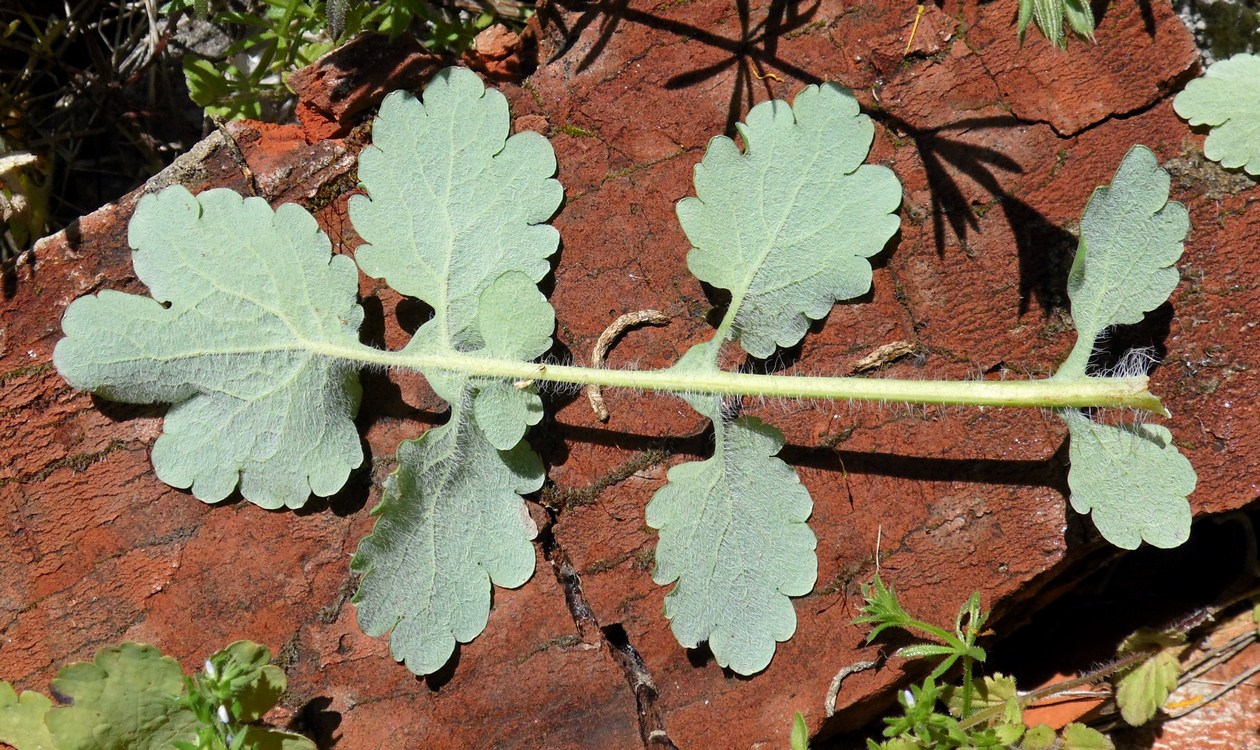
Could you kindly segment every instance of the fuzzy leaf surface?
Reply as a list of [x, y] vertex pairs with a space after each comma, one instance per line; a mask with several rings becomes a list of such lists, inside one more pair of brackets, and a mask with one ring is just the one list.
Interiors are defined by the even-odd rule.
[[1078, 343], [1058, 374], [1065, 376], [1083, 376], [1097, 336], [1110, 326], [1140, 323], [1144, 315], [1165, 302], [1177, 284], [1180, 276], [1174, 264], [1181, 256], [1190, 220], [1184, 205], [1169, 201], [1170, 176], [1159, 167], [1154, 154], [1143, 146], [1134, 146], [1123, 159], [1110, 186], [1098, 187], [1091, 197], [1081, 221], [1081, 237], [1068, 281], [1072, 315], [1078, 334]]
[[683, 199], [677, 206], [677, 215], [693, 248], [687, 256], [688, 267], [701, 280], [732, 293], [733, 334], [750, 355], [766, 358], [778, 347], [791, 347], [801, 340], [812, 321], [824, 317], [836, 301], [856, 297], [870, 289], [871, 269], [868, 258], [878, 253], [900, 225], [894, 212], [901, 201], [901, 186], [894, 174], [883, 166], [865, 165], [875, 128], [850, 94], [833, 84], [805, 87], [790, 106], [779, 99], [756, 105], [736, 128], [744, 145], [743, 153], [731, 138], [714, 137], [694, 174], [697, 197]]
[[53, 708], [47, 714], [47, 724], [59, 750], [165, 750], [175, 740], [195, 741], [197, 721], [192, 711], [176, 702], [184, 691], [183, 675], [178, 663], [150, 646], [133, 643], [124, 644], [98, 651], [93, 662], [75, 663], [62, 668], [52, 683], [53, 691], [72, 700], [73, 705]]
[[1062, 728], [1062, 741], [1061, 750], [1115, 750], [1115, 746], [1107, 736], [1096, 730], [1083, 724], [1072, 722]]
[[554, 178], [557, 163], [549, 142], [538, 133], [524, 132], [508, 137], [510, 122], [506, 98], [496, 90], [487, 90], [475, 73], [463, 68], [449, 68], [437, 74], [418, 99], [402, 91], [387, 96], [373, 125], [373, 144], [361, 152], [358, 175], [369, 196], [353, 196], [348, 207], [352, 222], [367, 244], [358, 247], [355, 258], [366, 274], [384, 279], [400, 293], [420, 299], [434, 308], [434, 319], [425, 325], [439, 329], [437, 337], [425, 337], [415, 344], [464, 351], [481, 349], [484, 342], [476, 324], [482, 292], [506, 272], [520, 272], [536, 283], [550, 270], [548, 258], [558, 247], [559, 233], [546, 223], [559, 206], [564, 191]]
[[796, 629], [796, 618], [790, 597], [808, 594], [816, 580], [815, 536], [805, 523], [812, 510], [812, 501], [792, 469], [775, 456], [784, 444], [780, 431], [754, 418], [746, 417], [714, 425], [720, 434], [715, 455], [707, 461], [684, 463], [669, 470], [669, 483], [656, 493], [646, 509], [647, 524], [661, 531], [653, 580], [662, 586], [678, 581], [665, 600], [665, 611], [677, 640], [687, 648], [707, 640], [718, 664], [748, 676], [768, 666], [778, 642], [789, 639]]
[[1061, 410], [1060, 414], [1068, 424], [1070, 433], [1069, 456], [1071, 467], [1068, 478], [1071, 505], [1079, 513], [1092, 515], [1092, 521], [1105, 539], [1123, 549], [1135, 549], [1144, 541], [1161, 548], [1175, 547], [1186, 541], [1190, 533], [1191, 513], [1187, 498], [1196, 485], [1197, 477], [1190, 463], [1172, 443], [1170, 432], [1162, 426], [1150, 424], [1113, 425], [1096, 422], [1077, 410]]
[[[558, 247], [558, 232], [546, 223], [563, 199], [553, 152], [548, 140], [530, 131], [509, 137], [510, 122], [505, 98], [466, 69], [450, 68], [438, 74], [418, 99], [400, 91], [387, 97], [373, 126], [373, 144], [360, 155], [359, 176], [369, 195], [351, 198], [350, 215], [365, 243], [355, 253], [362, 270], [429, 304], [435, 312], [404, 348], [409, 352], [432, 354], [457, 353], [520, 361], [531, 361], [550, 349], [555, 312], [535, 284], [550, 270], [548, 258]], [[430, 368], [423, 373], [437, 394], [453, 406], [449, 422], [398, 448], [398, 470], [387, 480], [373, 533], [360, 544], [351, 569], [365, 574], [356, 597], [360, 626], [371, 635], [391, 634], [391, 652], [417, 674], [431, 673], [444, 665], [458, 642], [469, 642], [483, 630], [489, 617], [491, 585], [519, 587], [533, 574], [535, 528], [519, 495], [539, 489], [543, 480], [542, 463], [523, 440], [526, 430], [542, 417], [542, 404], [534, 388]]]
[[368, 635], [379, 636], [391, 631], [391, 653], [417, 675], [431, 673], [445, 665], [457, 642], [469, 642], [485, 628], [490, 610], [490, 585], [520, 587], [534, 572], [534, 551], [530, 541], [538, 533], [519, 495], [540, 489], [544, 476], [542, 463], [523, 441], [507, 452], [494, 447], [470, 418], [466, 401], [453, 409], [450, 421], [399, 447], [399, 468], [386, 480], [382, 502], [372, 511], [378, 518], [371, 534], [360, 543], [350, 569], [365, 576], [355, 597], [359, 625]]
[[57, 750], [57, 746], [48, 730], [45, 720], [46, 714], [52, 706], [51, 700], [44, 695], [31, 691], [25, 691], [19, 696], [11, 685], [7, 682], [0, 680], [0, 743], [10, 745], [17, 750]]
[[1185, 636], [1178, 632], [1163, 632], [1148, 630], [1141, 630], [1125, 640], [1118, 650], [1118, 655], [1123, 656], [1141, 649], [1157, 648], [1149, 658], [1117, 675], [1115, 697], [1123, 718], [1130, 726], [1139, 726], [1151, 720], [1167, 700], [1171, 692], [1176, 688], [1181, 671], [1178, 655], [1185, 646]]
[[304, 209], [289, 203], [273, 211], [264, 200], [217, 188], [194, 196], [181, 186], [143, 197], [129, 225], [135, 273], [149, 288], [152, 298], [110, 291], [77, 299], [62, 318], [65, 335], [54, 350], [55, 367], [73, 385], [119, 402], [172, 404], [151, 455], [158, 478], [175, 487], [188, 488], [205, 503], [223, 500], [239, 485], [243, 497], [265, 508], [301, 507], [312, 493], [326, 497], [338, 491], [363, 458], [354, 418], [361, 394], [357, 372], [320, 351], [326, 345], [359, 346], [356, 334], [364, 313], [357, 303], [358, 275], [350, 259], [331, 255], [331, 243]]
[[1213, 127], [1204, 144], [1204, 156], [1228, 168], [1242, 167], [1249, 174], [1260, 175], [1260, 55], [1241, 53], [1211, 65], [1204, 76], [1191, 81], [1174, 100], [1174, 110], [1193, 126], [1207, 125]]

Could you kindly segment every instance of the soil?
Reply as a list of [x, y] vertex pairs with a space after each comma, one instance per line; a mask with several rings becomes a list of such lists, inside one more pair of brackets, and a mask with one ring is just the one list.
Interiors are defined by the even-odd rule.
[[[764, 673], [745, 679], [718, 668], [706, 650], [680, 648], [661, 613], [665, 589], [650, 582], [654, 538], [642, 511], [672, 465], [707, 451], [705, 424], [673, 400], [641, 393], [608, 392], [611, 421], [601, 425], [583, 399], [557, 395], [533, 442], [548, 463], [550, 483], [530, 504], [541, 527], [535, 576], [518, 590], [496, 589], [489, 627], [440, 673], [419, 680], [390, 658], [387, 641], [363, 636], [355, 623], [347, 561], [365, 534], [396, 444], [443, 419], [443, 405], [418, 377], [365, 373], [361, 422], [369, 463], [339, 495], [297, 512], [267, 512], [235, 499], [211, 508], [155, 479], [148, 458], [164, 408], [122, 407], [70, 389], [50, 366], [65, 304], [103, 288], [143, 293], [130, 268], [125, 227], [138, 195], [178, 181], [194, 190], [221, 186], [307, 206], [345, 254], [358, 244], [344, 209], [355, 188], [354, 155], [371, 137], [366, 118], [398, 70], [413, 89], [438, 64], [417, 50], [362, 43], [292, 81], [301, 98], [302, 127], [232, 123], [142, 188], [38, 245], [0, 309], [0, 535], [0, 673], [21, 689], [44, 689], [60, 665], [127, 638], [153, 643], [191, 669], [222, 644], [246, 637], [270, 646], [289, 673], [290, 689], [274, 719], [339, 748], [783, 748], [793, 711], [803, 712], [815, 737], [842, 746], [882, 711], [910, 676], [851, 622], [876, 566], [916, 614], [947, 623], [974, 589], [994, 611], [995, 643], [1120, 555], [1066, 508], [1066, 431], [1058, 418], [1036, 412], [748, 402], [745, 409], [785, 429], [784, 453], [814, 497], [820, 583], [796, 604], [798, 630]], [[1260, 451], [1257, 411], [1260, 299], [1251, 262], [1260, 240], [1260, 189], [1200, 158], [1202, 139], [1173, 114], [1170, 97], [1201, 70], [1191, 36], [1168, 6], [1136, 0], [1110, 2], [1093, 44], [1058, 53], [1032, 32], [1021, 47], [1012, 29], [1017, 2], [929, 4], [911, 40], [916, 8], [889, 0], [820, 0], [813, 4], [696, 0], [591, 4], [562, 0], [542, 5], [526, 33], [522, 83], [504, 85], [516, 127], [551, 137], [567, 201], [554, 222], [564, 240], [548, 289], [558, 317], [556, 356], [585, 361], [598, 336], [617, 315], [654, 306], [674, 322], [629, 333], [611, 354], [610, 366], [663, 367], [712, 331], [707, 315], [720, 300], [689, 275], [673, 203], [691, 192], [691, 173], [711, 136], [729, 132], [752, 104], [828, 79], [852, 88], [877, 124], [872, 160], [893, 168], [905, 187], [901, 231], [877, 259], [873, 291], [856, 304], [839, 305], [781, 365], [806, 374], [849, 374], [873, 351], [905, 352], [877, 366], [880, 375], [921, 378], [1017, 378], [1048, 375], [1073, 344], [1064, 285], [1081, 208], [1133, 144], [1146, 144], [1175, 172], [1173, 197], [1189, 206], [1193, 222], [1174, 298], [1114, 345], [1154, 345], [1163, 359], [1151, 383], [1173, 415], [1166, 423], [1200, 475], [1192, 507], [1208, 524], [1257, 500]], [[365, 338], [379, 346], [400, 347], [419, 322], [417, 305], [364, 278]], [[1246, 574], [1246, 534], [1217, 542], [1219, 591]], [[831, 680], [846, 667], [873, 658], [882, 664], [845, 678], [831, 718], [822, 709]], [[1115, 633], [1080, 629], [1053, 634], [1058, 643], [1115, 646]], [[487, 40], [483, 69], [507, 70], [501, 40]], [[1235, 748], [1260, 746], [1254, 727], [1237, 729]], [[1180, 615], [1175, 607], [1152, 614], [1154, 627]], [[1158, 560], [1185, 553], [1143, 550]], [[1234, 694], [1255, 709], [1256, 692]]]

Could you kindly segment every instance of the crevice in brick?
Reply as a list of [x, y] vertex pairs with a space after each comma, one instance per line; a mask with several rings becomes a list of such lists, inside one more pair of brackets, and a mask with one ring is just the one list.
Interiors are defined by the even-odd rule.
[[602, 643], [621, 669], [635, 697], [639, 732], [645, 750], [678, 750], [666, 731], [663, 717], [656, 704], [658, 693], [647, 667], [620, 624], [601, 626], [585, 598], [579, 574], [554, 536], [549, 523], [547, 528], [539, 534], [544, 556], [551, 564], [557, 580], [564, 591], [567, 605], [581, 640], [587, 643]]

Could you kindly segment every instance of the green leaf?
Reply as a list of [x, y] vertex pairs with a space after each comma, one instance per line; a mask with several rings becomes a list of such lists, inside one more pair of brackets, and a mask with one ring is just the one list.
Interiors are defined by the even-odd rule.
[[290, 203], [274, 211], [260, 198], [244, 199], [228, 189], [209, 190], [195, 197], [179, 185], [141, 199], [128, 230], [136, 274], [149, 288], [153, 299], [110, 291], [74, 301], [63, 316], [64, 339], [55, 346], [55, 366], [71, 384], [113, 400], [134, 403], [172, 402], [151, 457], [158, 477], [210, 503], [226, 498], [239, 483], [242, 496], [264, 508], [301, 507], [313, 492], [324, 497], [337, 492], [364, 458], [353, 418], [361, 395], [357, 372], [323, 352], [330, 347], [359, 347], [356, 333], [363, 314], [357, 302], [357, 274], [349, 258], [330, 255], [331, 245], [308, 212]]
[[361, 541], [350, 568], [364, 576], [354, 600], [361, 629], [374, 637], [391, 631], [391, 653], [417, 675], [434, 672], [446, 663], [457, 642], [469, 642], [485, 628], [490, 610], [490, 585], [520, 587], [533, 573], [535, 556], [530, 541], [537, 532], [518, 494], [539, 490], [544, 477], [542, 463], [523, 441], [510, 451], [496, 449], [468, 416], [467, 400], [454, 406], [449, 422], [398, 448], [399, 468], [387, 479], [381, 503], [372, 511], [378, 518], [371, 535]]
[[1025, 734], [1021, 746], [1021, 750], [1055, 750], [1057, 739], [1055, 732], [1049, 725], [1042, 723], [1028, 730]]
[[809, 593], [816, 579], [815, 536], [805, 523], [812, 510], [812, 501], [792, 469], [775, 456], [783, 445], [782, 433], [754, 418], [744, 417], [727, 424], [715, 423], [718, 434], [716, 454], [706, 461], [681, 464], [668, 471], [669, 483], [656, 493], [645, 510], [648, 525], [661, 531], [653, 579], [660, 585], [679, 582], [665, 598], [665, 613], [679, 642], [689, 648], [707, 640], [717, 663], [745, 676], [765, 669], [774, 654], [776, 642], [789, 639], [796, 628], [796, 617], [789, 597]]
[[1069, 457], [1071, 468], [1068, 478], [1071, 505], [1078, 513], [1089, 514], [1102, 536], [1114, 545], [1126, 549], [1136, 549], [1143, 540], [1157, 547], [1170, 548], [1182, 544], [1189, 536], [1192, 517], [1187, 497], [1194, 489], [1197, 479], [1191, 463], [1172, 444], [1170, 432], [1162, 426], [1149, 424], [1131, 424], [1113, 425], [1096, 422], [1077, 410], [1059, 410], [1070, 430]]
[[20, 697], [8, 682], [0, 680], [0, 742], [11, 746], [18, 750], [58, 750], [45, 722], [45, 716], [53, 704], [46, 696], [32, 691], [24, 691]]
[[248, 640], [241, 640], [233, 643], [210, 657], [210, 662], [216, 666], [216, 673], [221, 680], [229, 680], [232, 698], [227, 702], [237, 702], [241, 710], [235, 714], [236, 720], [245, 723], [257, 722], [276, 705], [287, 688], [287, 679], [282, 669], [270, 664], [271, 653], [266, 647]]
[[245, 728], [244, 747], [254, 750], [317, 750], [316, 744], [308, 738], [299, 734], [264, 727], [250, 726]]
[[1150, 658], [1120, 672], [1117, 676], [1115, 698], [1125, 721], [1132, 726], [1138, 726], [1152, 719], [1167, 700], [1170, 693], [1176, 688], [1181, 669], [1178, 654], [1185, 646], [1185, 635], [1175, 631], [1167, 632], [1141, 630], [1125, 640], [1117, 652], [1120, 657], [1142, 649], [1157, 648]]
[[[360, 154], [359, 176], [369, 196], [352, 197], [349, 213], [365, 243], [355, 253], [362, 270], [429, 304], [435, 311], [404, 349], [409, 352], [439, 355], [453, 353], [521, 361], [537, 359], [551, 346], [555, 312], [535, 285], [550, 269], [548, 258], [558, 247], [558, 232], [546, 224], [563, 199], [548, 141], [532, 131], [508, 137], [510, 123], [505, 97], [484, 87], [472, 71], [454, 68], [440, 72], [424, 91], [422, 101], [400, 92], [387, 97], [373, 126], [373, 145]], [[449, 422], [398, 448], [398, 470], [387, 480], [373, 533], [361, 543], [351, 568], [365, 574], [356, 597], [360, 627], [373, 636], [391, 632], [391, 653], [419, 675], [442, 668], [458, 642], [469, 642], [486, 627], [490, 606], [490, 585], [520, 587], [533, 574], [535, 528], [519, 495], [540, 489], [544, 475], [541, 462], [523, 440], [527, 428], [542, 418], [542, 404], [532, 387], [429, 368], [424, 374], [436, 393], [453, 406]]]
[[790, 738], [790, 750], [808, 750], [809, 742], [809, 734], [807, 725], [804, 717], [800, 712], [796, 712], [793, 717]]
[[757, 105], [737, 128], [745, 150], [726, 137], [713, 138], [694, 174], [697, 197], [683, 199], [677, 206], [678, 217], [693, 247], [686, 261], [697, 278], [732, 293], [733, 335], [748, 353], [762, 358], [772, 355], [776, 346], [789, 347], [800, 341], [812, 321], [824, 317], [836, 301], [860, 296], [870, 288], [871, 268], [867, 259], [880, 251], [900, 225], [894, 212], [901, 201], [901, 187], [893, 172], [881, 166], [864, 165], [875, 129], [851, 95], [833, 84], [805, 87], [791, 105], [777, 99]]
[[538, 133], [524, 132], [508, 138], [510, 123], [506, 99], [498, 91], [486, 90], [475, 74], [463, 68], [449, 68], [437, 74], [423, 93], [423, 102], [402, 91], [387, 96], [373, 125], [373, 144], [361, 152], [358, 175], [369, 195], [352, 197], [348, 208], [355, 228], [367, 243], [356, 250], [356, 260], [367, 275], [384, 279], [398, 292], [423, 300], [434, 308], [434, 318], [424, 326], [437, 328], [435, 337], [422, 337], [408, 346], [442, 347], [469, 352], [483, 347], [483, 333], [475, 325], [482, 292], [506, 272], [520, 272], [536, 283], [550, 270], [548, 259], [558, 246], [558, 232], [546, 223], [562, 200], [562, 188], [553, 178], [557, 165], [549, 142]]
[[1170, 176], [1159, 167], [1154, 154], [1143, 146], [1135, 146], [1125, 155], [1111, 185], [1097, 188], [1089, 201], [1081, 222], [1081, 237], [1068, 281], [1074, 323], [1078, 333], [1077, 344], [1055, 377], [1082, 377], [1099, 334], [1111, 326], [1140, 323], [1146, 313], [1165, 303], [1180, 278], [1174, 264], [1180, 258], [1189, 225], [1188, 211], [1179, 203], [1168, 201]]
[[[973, 683], [974, 691], [971, 698], [971, 708], [972, 712], [1007, 704], [1010, 700], [1018, 697], [1015, 679], [997, 672]], [[954, 686], [946, 686], [942, 691], [942, 696], [949, 708], [951, 715], [962, 717], [962, 689]]]
[[1063, 28], [1065, 20], [1074, 33], [1086, 40], [1094, 41], [1094, 18], [1090, 4], [1087, 0], [1020, 0], [1017, 22], [1017, 29], [1021, 44], [1030, 21], [1035, 22], [1042, 35], [1056, 47], [1067, 48], [1067, 39]]
[[193, 712], [177, 703], [184, 690], [184, 680], [179, 664], [150, 646], [133, 643], [124, 644], [98, 651], [93, 662], [72, 664], [62, 668], [52, 683], [53, 692], [70, 700], [73, 705], [53, 708], [47, 714], [47, 724], [59, 750], [161, 750], [176, 741], [196, 741], [197, 723]]
[[1204, 144], [1204, 156], [1229, 168], [1241, 167], [1250, 175], [1260, 175], [1260, 56], [1253, 54], [1237, 54], [1230, 58], [1212, 64], [1203, 77], [1190, 81], [1174, 101], [1175, 112], [1194, 126], [1207, 125], [1213, 127]]
[[1063, 728], [1062, 733], [1063, 743], [1060, 750], [1115, 750], [1114, 744], [1105, 735], [1098, 731], [1079, 723], [1070, 723]]

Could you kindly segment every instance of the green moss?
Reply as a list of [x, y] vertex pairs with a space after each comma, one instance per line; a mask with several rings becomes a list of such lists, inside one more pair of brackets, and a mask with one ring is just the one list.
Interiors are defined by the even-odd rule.
[[577, 138], [592, 138], [596, 135], [593, 131], [589, 131], [571, 124], [565, 124], [558, 127], [555, 132]]

